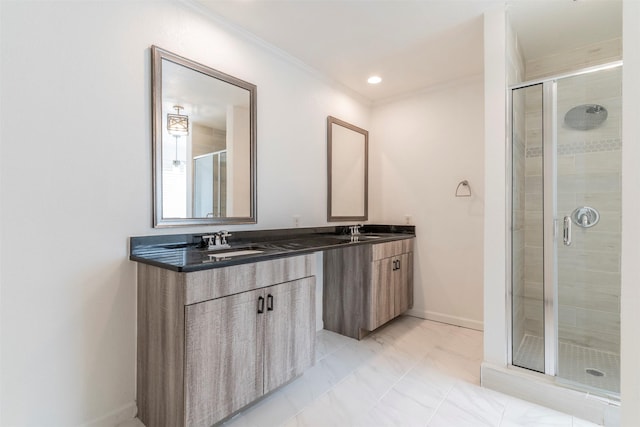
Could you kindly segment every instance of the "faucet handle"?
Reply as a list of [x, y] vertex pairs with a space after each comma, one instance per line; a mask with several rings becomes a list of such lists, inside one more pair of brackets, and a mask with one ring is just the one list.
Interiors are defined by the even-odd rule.
[[232, 236], [232, 234], [225, 230], [221, 230], [218, 234], [219, 234], [221, 240], [221, 244], [223, 245], [227, 244], [227, 237]]
[[203, 235], [202, 238], [207, 244], [208, 248], [210, 249], [216, 246], [216, 238], [219, 237], [215, 234], [211, 234], [213, 235]]

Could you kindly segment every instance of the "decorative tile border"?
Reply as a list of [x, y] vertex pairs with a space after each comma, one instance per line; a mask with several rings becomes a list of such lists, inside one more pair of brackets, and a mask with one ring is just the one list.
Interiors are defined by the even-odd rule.
[[526, 157], [529, 158], [541, 157], [542, 155], [542, 148], [541, 146], [539, 147], [533, 147], [527, 148], [526, 153]]
[[[621, 150], [622, 143], [621, 139], [607, 139], [609, 140], [589, 141], [577, 141], [559, 145], [558, 150], [558, 155], [571, 155], [589, 153]], [[542, 157], [542, 147], [538, 146], [536, 147], [530, 147], [526, 149], [526, 158]]]

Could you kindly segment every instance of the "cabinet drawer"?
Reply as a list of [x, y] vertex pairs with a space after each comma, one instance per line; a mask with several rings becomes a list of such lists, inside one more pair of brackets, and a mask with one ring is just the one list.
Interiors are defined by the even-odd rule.
[[402, 254], [404, 253], [413, 252], [413, 239], [405, 239], [401, 240], [376, 244], [372, 245], [372, 261], [374, 261]]
[[277, 283], [286, 282], [315, 275], [315, 255], [311, 254], [301, 256], [289, 257], [266, 261], [188, 273], [185, 278], [185, 304], [187, 305], [261, 288]]

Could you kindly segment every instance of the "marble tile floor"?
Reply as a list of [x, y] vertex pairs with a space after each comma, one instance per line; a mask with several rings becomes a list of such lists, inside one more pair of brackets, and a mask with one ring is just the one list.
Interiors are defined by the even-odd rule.
[[[440, 427], [489, 426], [499, 427], [516, 426], [548, 426], [583, 427], [596, 425], [581, 419], [480, 387], [480, 365], [482, 358], [482, 332], [406, 316], [401, 316], [359, 342], [325, 330], [318, 332], [316, 365], [308, 370], [300, 377], [227, 421], [223, 427], [340, 427], [427, 426]], [[120, 425], [120, 427], [144, 427], [138, 419]]]

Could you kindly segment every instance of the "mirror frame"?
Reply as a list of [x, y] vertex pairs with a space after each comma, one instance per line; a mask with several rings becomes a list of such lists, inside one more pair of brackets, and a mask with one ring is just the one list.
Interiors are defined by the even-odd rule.
[[[366, 130], [331, 116], [327, 116], [327, 179], [328, 183], [327, 192], [327, 222], [353, 221], [368, 221], [368, 140], [369, 132]], [[364, 136], [364, 215], [360, 216], [336, 216], [332, 215], [332, 187], [333, 183], [332, 170], [332, 156], [334, 151], [333, 144], [333, 134], [332, 127], [334, 124], [348, 129], [361, 134]]]
[[[257, 86], [253, 84], [193, 61], [153, 45], [151, 49], [152, 116], [152, 134], [153, 224], [153, 228], [206, 225], [253, 224], [257, 223], [257, 130], [257, 101], [256, 96]], [[162, 137], [163, 133], [162, 124], [162, 64], [163, 60], [169, 61], [246, 90], [250, 93], [250, 212], [248, 217], [206, 218], [183, 218], [167, 219], [162, 217]]]

